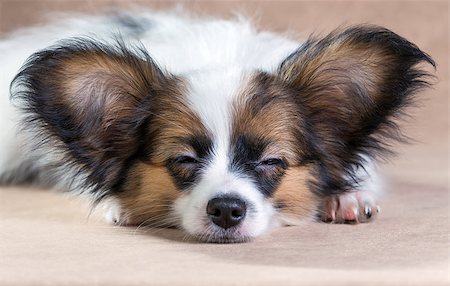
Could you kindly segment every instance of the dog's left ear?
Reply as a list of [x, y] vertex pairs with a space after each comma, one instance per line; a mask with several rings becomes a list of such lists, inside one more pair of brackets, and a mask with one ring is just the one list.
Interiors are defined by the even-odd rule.
[[415, 45], [389, 30], [375, 26], [355, 26], [342, 31], [336, 31], [321, 39], [310, 39], [284, 61], [279, 68], [279, 75], [295, 92], [297, 102], [305, 111], [313, 133], [312, 143], [316, 158], [321, 164], [322, 188], [337, 192], [350, 183], [341, 178], [350, 178], [352, 173], [360, 164], [364, 156], [371, 156], [380, 151], [385, 150], [383, 143], [386, 137], [393, 137], [398, 130], [392, 119], [398, 115], [404, 106], [410, 103], [412, 94], [420, 88], [428, 85], [426, 80], [431, 76], [416, 65], [424, 62], [436, 66], [430, 56], [423, 52]]

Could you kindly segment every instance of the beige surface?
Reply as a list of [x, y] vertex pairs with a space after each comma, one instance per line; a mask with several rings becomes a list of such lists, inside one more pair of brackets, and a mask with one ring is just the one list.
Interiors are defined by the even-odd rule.
[[[240, 4], [236, 2], [192, 3], [187, 5], [193, 10], [215, 15], [227, 15], [238, 6], [252, 15], [258, 12], [261, 26], [276, 31], [290, 30], [302, 38], [313, 31], [326, 32], [339, 25], [366, 22], [384, 25], [403, 35], [431, 54], [438, 64], [437, 75], [439, 79], [434, 88], [421, 94], [421, 107], [415, 110], [413, 118], [405, 126], [406, 133], [419, 142], [412, 145], [397, 147], [401, 155], [382, 169], [388, 180], [387, 194], [382, 203], [383, 212], [379, 220], [372, 224], [352, 226], [315, 223], [309, 225], [279, 229], [251, 243], [230, 245], [202, 244], [188, 240], [177, 230], [141, 230], [107, 226], [95, 213], [87, 218], [88, 208], [84, 202], [47, 191], [11, 188], [0, 190], [0, 285], [46, 284], [125, 285], [145, 284], [214, 285], [229, 284], [276, 285], [352, 285], [449, 285], [448, 130], [448, 57], [449, 53], [448, 2], [381, 2], [251, 2]], [[0, 32], [7, 32], [19, 27], [42, 21], [44, 12], [55, 10], [95, 11], [114, 1], [54, 1], [0, 1]], [[169, 6], [164, 3], [152, 3], [153, 7]], [[118, 5], [128, 5], [121, 1]]]
[[448, 278], [447, 268], [448, 240], [448, 204], [442, 194], [445, 190], [438, 188], [423, 192], [422, 188], [404, 183], [387, 197], [381, 218], [375, 223], [355, 226], [345, 225], [313, 224], [302, 227], [290, 227], [277, 230], [251, 243], [226, 245], [197, 243], [188, 239], [178, 230], [149, 230], [107, 226], [95, 214], [87, 220], [88, 207], [78, 200], [70, 199], [44, 191], [11, 189], [2, 190], [1, 197], [6, 203], [1, 208], [0, 283], [21, 285], [46, 283], [58, 285], [65, 283], [69, 285], [78, 284], [127, 285], [136, 284], [221, 285], [225, 284], [278, 285], [298, 284], [313, 285], [349, 285], [353, 284], [374, 285], [444, 285]]

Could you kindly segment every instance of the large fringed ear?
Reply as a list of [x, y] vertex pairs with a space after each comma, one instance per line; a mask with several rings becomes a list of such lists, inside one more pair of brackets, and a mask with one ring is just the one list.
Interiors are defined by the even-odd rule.
[[321, 39], [310, 39], [284, 61], [279, 68], [279, 75], [295, 92], [297, 101], [307, 113], [306, 117], [314, 133], [313, 148], [320, 167], [320, 192], [339, 192], [358, 182], [353, 176], [356, 169], [362, 165], [365, 158], [386, 152], [386, 139], [398, 138], [398, 130], [394, 120], [411, 101], [413, 94], [421, 88], [429, 85], [430, 74], [420, 67], [420, 63], [428, 63], [435, 67], [435, 63], [430, 56], [423, 52], [415, 45], [398, 35], [384, 28], [366, 25], [335, 31]]
[[163, 73], [142, 48], [129, 49], [120, 39], [113, 44], [104, 44], [91, 39], [81, 38], [64, 41], [57, 45], [33, 54], [27, 61], [12, 83], [11, 88], [12, 99], [24, 110], [24, 127], [32, 130], [45, 145], [52, 146], [52, 150], [63, 151], [65, 162], [60, 163], [72, 165], [84, 175], [83, 181], [86, 186], [96, 190], [113, 191], [122, 181], [127, 164], [137, 155], [143, 143], [143, 131], [151, 118], [153, 107], [159, 96], [176, 89], [177, 81], [174, 77]]

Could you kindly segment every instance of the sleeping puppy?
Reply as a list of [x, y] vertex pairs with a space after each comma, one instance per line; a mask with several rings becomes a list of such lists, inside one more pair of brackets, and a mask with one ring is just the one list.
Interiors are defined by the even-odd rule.
[[79, 17], [58, 21], [44, 27], [30, 29], [4, 38], [0, 44], [2, 68], [1, 89], [0, 174], [4, 184], [31, 182], [55, 186], [88, 196], [94, 204], [102, 203], [106, 208], [106, 219], [118, 225], [145, 225], [157, 227], [178, 227], [201, 240], [212, 242], [236, 242], [250, 240], [277, 226], [298, 225], [317, 218], [337, 223], [370, 221], [377, 213], [377, 195], [382, 187], [375, 171], [375, 158], [386, 153], [389, 139], [399, 139], [399, 132], [394, 120], [411, 101], [412, 95], [425, 86], [430, 75], [418, 66], [421, 62], [435, 65], [430, 56], [402, 37], [382, 27], [365, 25], [336, 30], [321, 38], [312, 37], [301, 43], [277, 34], [258, 31], [246, 20], [229, 21], [191, 18], [171, 13], [140, 12], [101, 16]]

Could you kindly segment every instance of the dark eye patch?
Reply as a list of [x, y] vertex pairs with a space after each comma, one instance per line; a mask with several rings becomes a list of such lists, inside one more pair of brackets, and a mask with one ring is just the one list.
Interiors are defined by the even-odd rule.
[[269, 143], [261, 138], [252, 138], [248, 136], [242, 135], [236, 138], [235, 142], [233, 142], [231, 150], [232, 154], [232, 168], [241, 168], [246, 165], [250, 163], [254, 163], [258, 162]]
[[278, 185], [288, 166], [287, 162], [281, 158], [273, 158], [261, 159], [262, 156], [267, 147], [269, 146], [270, 142], [261, 138], [253, 138], [249, 136], [242, 135], [237, 137], [231, 148], [232, 156], [231, 171], [236, 171], [244, 174], [254, 179], [260, 191], [266, 196], [271, 196]]
[[197, 180], [199, 171], [201, 167], [201, 165], [197, 163], [186, 163], [182, 161], [175, 159], [171, 159], [166, 163], [166, 167], [168, 170], [178, 188], [183, 190], [189, 188]]
[[179, 138], [179, 140], [180, 144], [184, 144], [190, 146], [195, 152], [197, 156], [197, 157], [202, 159], [208, 156], [212, 153], [213, 142], [210, 138], [204, 135], [196, 135], [198, 136], [192, 135], [194, 136]]
[[182, 190], [189, 188], [197, 181], [200, 172], [210, 156], [212, 152], [212, 141], [209, 137], [203, 136], [193, 136], [180, 138], [179, 139], [180, 144], [189, 145], [194, 151], [196, 156], [183, 155], [175, 156], [168, 159], [166, 163], [166, 167], [171, 175], [178, 188]]

